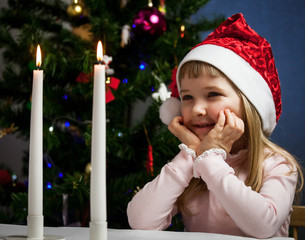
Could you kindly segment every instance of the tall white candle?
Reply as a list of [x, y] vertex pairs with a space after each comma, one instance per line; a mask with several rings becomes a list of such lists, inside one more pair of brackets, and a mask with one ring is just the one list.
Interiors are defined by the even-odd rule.
[[42, 130], [43, 122], [43, 71], [38, 69], [41, 66], [41, 52], [39, 44], [37, 47], [36, 62], [37, 70], [33, 71], [32, 101], [31, 108], [30, 136], [29, 157], [29, 179], [28, 183], [29, 187], [28, 192], [28, 237], [43, 237], [43, 218], [42, 216], [43, 212], [42, 207], [43, 209], [43, 128]]
[[91, 161], [91, 182], [90, 186], [91, 218], [91, 222], [96, 223], [100, 222], [106, 224], [106, 217], [107, 213], [106, 208], [106, 116], [105, 93], [105, 65], [101, 64], [102, 59], [103, 55], [102, 46], [101, 42], [99, 41], [97, 49], [97, 59], [99, 63], [94, 66], [94, 78], [93, 101], [92, 131], [92, 138]]

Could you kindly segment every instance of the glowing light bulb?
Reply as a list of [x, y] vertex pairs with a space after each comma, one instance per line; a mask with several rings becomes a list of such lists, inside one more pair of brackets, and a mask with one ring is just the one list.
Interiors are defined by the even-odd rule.
[[150, 16], [150, 21], [154, 24], [158, 23], [159, 21], [159, 17], [156, 15], [154, 14]]
[[75, 8], [74, 8], [76, 13], [81, 13], [82, 11], [82, 7], [80, 5], [76, 5]]

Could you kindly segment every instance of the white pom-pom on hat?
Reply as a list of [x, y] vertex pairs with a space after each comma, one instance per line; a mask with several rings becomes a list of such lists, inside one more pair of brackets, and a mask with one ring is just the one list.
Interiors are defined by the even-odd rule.
[[181, 113], [181, 102], [178, 98], [172, 97], [170, 98], [169, 98], [165, 101], [163, 103], [160, 107], [159, 112], [161, 121], [165, 124], [168, 125], [170, 124], [174, 117], [183, 115]]

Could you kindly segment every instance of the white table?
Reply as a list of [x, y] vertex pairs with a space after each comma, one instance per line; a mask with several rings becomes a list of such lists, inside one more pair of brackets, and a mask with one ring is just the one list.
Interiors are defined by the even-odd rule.
[[[150, 231], [136, 230], [108, 229], [108, 240], [252, 240], [255, 238], [249, 238], [226, 235], [205, 233], [178, 232], [160, 231]], [[52, 235], [63, 236], [67, 240], [89, 240], [89, 228], [73, 227], [44, 227], [44, 235]], [[27, 226], [14, 225], [0, 224], [0, 239], [3, 239], [8, 236], [15, 235], [27, 235]], [[272, 240], [293, 240], [293, 238], [272, 238]]]

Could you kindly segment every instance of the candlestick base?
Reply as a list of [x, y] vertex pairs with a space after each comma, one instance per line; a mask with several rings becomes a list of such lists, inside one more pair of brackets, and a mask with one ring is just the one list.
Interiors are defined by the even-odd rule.
[[27, 234], [26, 236], [22, 235], [14, 235], [5, 237], [5, 240], [65, 240], [65, 238], [60, 236], [46, 235], [44, 236], [43, 232], [44, 224], [44, 217], [41, 215], [38, 216], [28, 215], [27, 220]]
[[107, 221], [102, 221], [104, 222], [91, 222], [89, 223], [90, 231], [90, 240], [107, 240]]
[[27, 235], [29, 238], [38, 239], [43, 237], [44, 235], [43, 229], [44, 225], [44, 219], [43, 215], [28, 215], [27, 220]]
[[19, 235], [12, 235], [14, 236], [9, 236], [5, 237], [5, 240], [65, 240], [65, 238], [60, 236], [56, 236], [50, 235], [43, 236], [43, 238], [28, 238], [27, 236]]

